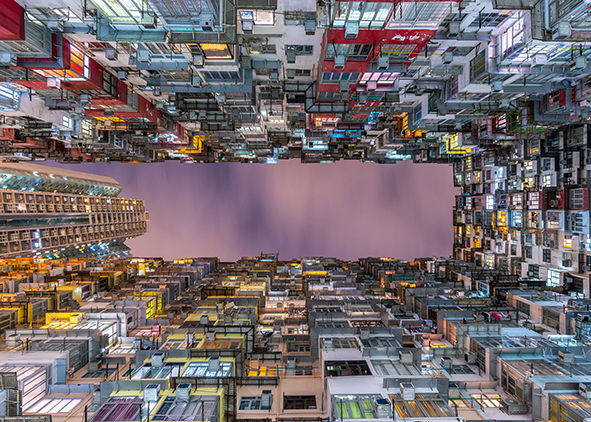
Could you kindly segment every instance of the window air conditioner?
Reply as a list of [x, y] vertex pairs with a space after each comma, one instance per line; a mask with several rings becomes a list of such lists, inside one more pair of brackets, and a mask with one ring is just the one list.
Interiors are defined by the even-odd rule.
[[456, 21], [452, 21], [449, 25], [448, 36], [451, 37], [456, 37], [459, 35], [460, 31], [460, 22]]
[[552, 39], [555, 40], [563, 40], [570, 37], [572, 34], [572, 27], [570, 23], [568, 22], [561, 22], [553, 29], [552, 34]]
[[359, 29], [359, 23], [356, 21], [347, 21], [345, 25], [345, 39], [356, 39], [358, 35]]
[[390, 64], [389, 61], [389, 55], [380, 55], [378, 59], [378, 69], [381, 70], [386, 70], [388, 69]]
[[344, 69], [344, 68], [346, 61], [346, 57], [343, 55], [339, 56], [335, 56], [334, 61], [334, 68], [337, 69]]
[[200, 18], [200, 25], [203, 31], [205, 32], [209, 32], [213, 31], [214, 21], [214, 17], [213, 13], [201, 13]]
[[107, 48], [105, 51], [105, 56], [108, 60], [113, 61], [114, 61], [118, 59], [118, 54], [116, 49], [114, 48]]

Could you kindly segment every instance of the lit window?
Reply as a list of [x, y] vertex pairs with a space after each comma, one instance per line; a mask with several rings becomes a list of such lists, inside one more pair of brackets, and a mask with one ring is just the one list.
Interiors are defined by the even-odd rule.
[[492, 210], [494, 205], [494, 199], [493, 195], [487, 195], [486, 198], [486, 209], [488, 210]]
[[563, 245], [564, 248], [572, 248], [572, 245], [573, 241], [571, 236], [564, 236]]
[[556, 287], [560, 286], [560, 271], [558, 271], [554, 269], [548, 269], [547, 276], [547, 286]]
[[63, 116], [62, 121], [63, 126], [64, 126], [70, 129], [72, 128], [72, 119], [66, 116]]
[[206, 59], [217, 59], [219, 60], [232, 59], [232, 53], [230, 49], [227, 44], [199, 44]]
[[552, 176], [550, 175], [545, 175], [543, 176], [542, 177], [542, 187], [548, 187], [552, 186]]

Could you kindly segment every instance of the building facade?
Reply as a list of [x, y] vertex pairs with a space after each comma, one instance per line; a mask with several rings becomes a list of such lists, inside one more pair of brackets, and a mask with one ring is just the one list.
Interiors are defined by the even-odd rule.
[[0, 213], [0, 255], [4, 257], [44, 256], [61, 257], [88, 256], [102, 257], [114, 253], [121, 254], [127, 251], [123, 241], [147, 233], [147, 222], [149, 218], [143, 200], [117, 197], [121, 190], [120, 185], [112, 178], [34, 164], [16, 163], [0, 163], [0, 199], [2, 206]]

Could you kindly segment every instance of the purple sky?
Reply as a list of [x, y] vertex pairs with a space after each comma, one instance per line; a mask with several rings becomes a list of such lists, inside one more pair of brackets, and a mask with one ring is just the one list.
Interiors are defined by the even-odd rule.
[[153, 256], [167, 259], [203, 256], [217, 256], [223, 260], [233, 260], [266, 252], [280, 251], [280, 259], [286, 260], [308, 255], [332, 256], [349, 260], [370, 256], [387, 256], [405, 259], [427, 256], [447, 256], [451, 254], [453, 238], [452, 209], [458, 189], [453, 187], [452, 167], [447, 165], [402, 163], [394, 165], [341, 161], [334, 164], [305, 164], [292, 160], [273, 165], [228, 163], [220, 164], [182, 164], [175, 162], [140, 164], [113, 163], [62, 165], [68, 169], [111, 176], [123, 186], [122, 196], [144, 199], [150, 215], [149, 234], [126, 242], [135, 256]]

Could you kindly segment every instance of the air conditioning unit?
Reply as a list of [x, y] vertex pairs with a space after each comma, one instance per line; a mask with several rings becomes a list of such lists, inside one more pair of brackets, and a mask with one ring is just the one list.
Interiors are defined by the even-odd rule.
[[146, 29], [156, 29], [157, 27], [157, 20], [156, 15], [152, 16], [146, 13], [141, 16], [140, 21], [142, 26]]
[[263, 390], [261, 394], [261, 410], [270, 410], [272, 405], [272, 390]]
[[477, 358], [476, 354], [472, 353], [465, 353], [465, 361], [470, 364], [475, 364], [477, 360]]
[[360, 92], [358, 95], [358, 101], [360, 105], [364, 105], [367, 103], [368, 97], [369, 94], [366, 92]]
[[291, 49], [290, 49], [285, 52], [286, 56], [286, 59], [287, 63], [291, 63], [292, 64], [296, 62], [296, 55], [295, 50]]
[[108, 60], [113, 61], [117, 60], [118, 58], [118, 53], [116, 49], [111, 47], [110, 47], [105, 50], [105, 56]]
[[279, 76], [278, 71], [276, 70], [272, 70], [270, 73], [270, 78], [271, 82], [278, 82]]
[[305, 29], [306, 35], [313, 35], [315, 34], [316, 24], [316, 20], [314, 19], [306, 19], [305, 22]]
[[588, 65], [586, 56], [579, 56], [575, 58], [575, 60], [571, 66], [571, 70], [576, 71], [582, 71], [586, 69]]
[[345, 25], [345, 39], [356, 39], [358, 35], [359, 29], [359, 23], [356, 21], [347, 21]]
[[448, 384], [448, 398], [452, 399], [461, 397], [459, 385], [450, 381]]
[[147, 49], [143, 48], [138, 50], [137, 51], [137, 62], [147, 64], [151, 63], [151, 51]]
[[189, 402], [191, 390], [191, 384], [185, 383], [181, 384], [179, 384], [176, 389], [175, 395], [175, 399], [180, 402], [186, 403]]
[[451, 358], [446, 356], [442, 356], [441, 359], [440, 364], [441, 362], [441, 367], [447, 370], [451, 370], [453, 366], [453, 362]]
[[206, 340], [209, 341], [215, 341], [216, 337], [216, 332], [214, 331], [208, 331], [206, 334]]
[[220, 357], [218, 356], [214, 357], [210, 357], [208, 361], [208, 371], [216, 372], [220, 370], [221, 364]]
[[151, 402], [153, 403], [158, 401], [159, 399], [160, 384], [149, 384], [143, 391], [143, 398], [144, 402]]
[[399, 353], [399, 357], [400, 363], [405, 364], [413, 364], [413, 353], [409, 350], [400, 350]]
[[211, 32], [213, 31], [214, 23], [214, 17], [213, 13], [201, 13], [200, 18], [200, 23], [201, 29], [205, 32]]
[[415, 399], [415, 388], [413, 384], [409, 382], [407, 383], [400, 383], [401, 398], [405, 401], [414, 401]]
[[553, 29], [552, 34], [552, 39], [555, 40], [563, 40], [569, 38], [572, 34], [572, 27], [570, 23], [568, 22], [561, 22]]
[[1, 52], [0, 55], [0, 66], [17, 66], [17, 56], [11, 53], [7, 52]]
[[453, 51], [447, 51], [444, 53], [443, 60], [443, 64], [451, 64], [454, 58]]
[[207, 315], [202, 315], [200, 318], [200, 324], [203, 325], [208, 325], [209, 323], [209, 316]]
[[379, 419], [392, 419], [392, 408], [391, 404], [387, 399], [381, 398], [376, 400], [376, 417]]
[[360, 336], [360, 337], [362, 340], [366, 340], [370, 338], [370, 333], [368, 329], [361, 329]]
[[334, 68], [337, 69], [344, 69], [344, 68], [346, 61], [346, 57], [343, 55], [339, 56], [335, 56], [334, 61]]
[[449, 23], [448, 37], [457, 37], [460, 33], [460, 22], [456, 21], [453, 21]]
[[548, 57], [547, 54], [538, 53], [540, 54], [535, 54], [532, 58], [532, 65], [535, 66], [542, 66], [546, 65], [548, 61]]
[[204, 65], [204, 55], [200, 53], [199, 54], [195, 54], [192, 56], [193, 66], [197, 68], [202, 68]]
[[589, 322], [590, 318], [589, 315], [578, 314], [577, 316], [577, 320], [581, 322]]
[[502, 399], [502, 403], [501, 410], [509, 415], [520, 414], [524, 414], [528, 413], [527, 405], [522, 403], [515, 399], [511, 398], [505, 398], [507, 399]]
[[296, 358], [294, 357], [288, 357], [287, 360], [286, 365], [287, 369], [295, 369], [296, 365]]
[[381, 70], [388, 70], [390, 66], [390, 60], [389, 55], [380, 55], [378, 58], [378, 69]]
[[161, 352], [160, 352], [152, 354], [151, 363], [152, 367], [160, 368], [164, 366], [164, 362], [165, 354]]
[[559, 351], [558, 354], [558, 359], [560, 362], [567, 363], [574, 363], [574, 361], [575, 357], [573, 353], [566, 351]]

